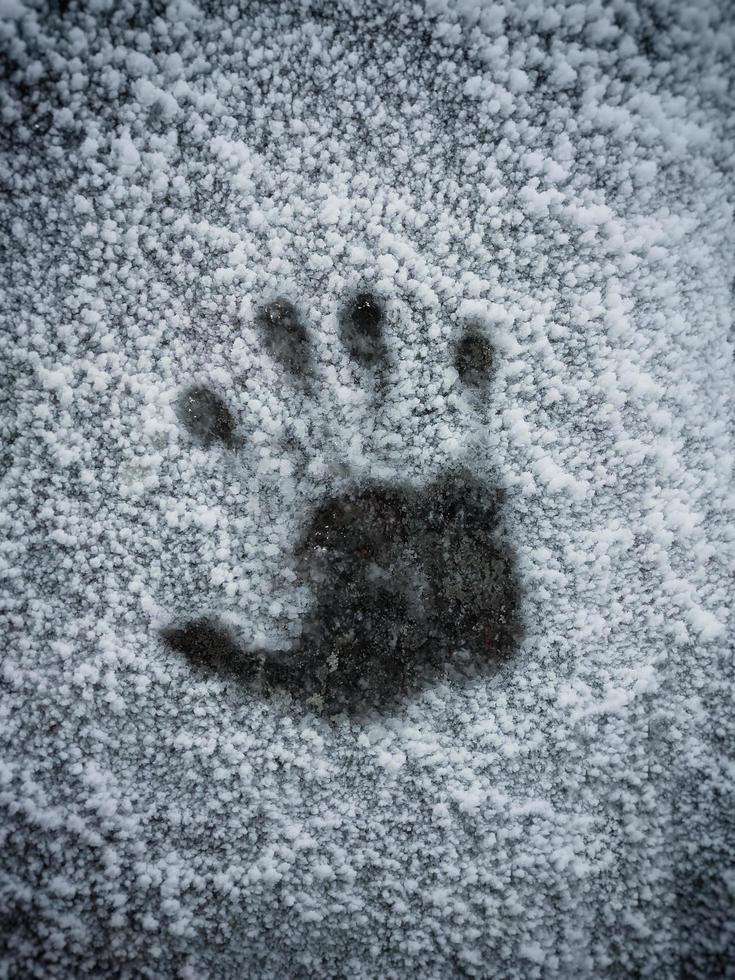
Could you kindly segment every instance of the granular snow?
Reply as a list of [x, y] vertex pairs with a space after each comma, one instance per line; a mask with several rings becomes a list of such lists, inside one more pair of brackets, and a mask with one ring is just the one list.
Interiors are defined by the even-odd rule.
[[[266, 3], [0, 0], [0, 221], [2, 276], [2, 672], [0, 795], [2, 977], [542, 978], [733, 976], [732, 576], [733, 566], [733, 206], [735, 23], [728, 0], [358, 1]], [[175, 624], [218, 621], [238, 650], [288, 661], [323, 599], [297, 559], [298, 541], [326, 548], [313, 517], [378, 486], [425, 505], [448, 472], [503, 497], [501, 528], [524, 628], [514, 651], [491, 670], [441, 674], [389, 705], [329, 714], [316, 701], [197, 670], [163, 639]], [[390, 567], [407, 569], [395, 635], [407, 619], [443, 643], [480, 644], [424, 608], [434, 572], [415, 563], [425, 543], [418, 528]], [[387, 582], [384, 565], [356, 562], [372, 583]]]

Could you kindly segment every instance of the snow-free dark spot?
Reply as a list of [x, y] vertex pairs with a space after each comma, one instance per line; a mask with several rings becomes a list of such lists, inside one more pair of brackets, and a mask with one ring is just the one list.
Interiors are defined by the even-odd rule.
[[207, 447], [217, 441], [228, 445], [232, 443], [235, 426], [235, 421], [223, 399], [215, 392], [204, 386], [192, 386], [183, 391], [179, 396], [176, 403], [177, 416], [188, 432]]
[[354, 296], [342, 311], [340, 318], [341, 338], [351, 357], [363, 366], [373, 368], [378, 366], [386, 360], [387, 353], [385, 347], [382, 328], [384, 313], [381, 301], [370, 292], [361, 292]]
[[231, 671], [237, 664], [239, 657], [237, 644], [227, 629], [212, 619], [202, 617], [179, 626], [171, 626], [163, 630], [161, 635], [170, 648], [183, 655], [193, 667], [214, 669], [221, 668]]
[[520, 635], [520, 589], [513, 552], [500, 530], [501, 494], [464, 470], [445, 474], [423, 489], [372, 482], [326, 500], [312, 515], [296, 550], [302, 580], [309, 584], [316, 599], [304, 622], [300, 646], [287, 656], [240, 650], [221, 630], [200, 619], [168, 634], [167, 641], [191, 662], [248, 681], [262, 682], [266, 688], [285, 688], [290, 693], [330, 712], [341, 710], [356, 713], [392, 705], [434, 681], [459, 680], [496, 666], [515, 651]]
[[463, 383], [474, 387], [479, 386], [489, 379], [493, 363], [493, 352], [491, 343], [485, 335], [475, 328], [469, 328], [458, 341], [455, 352], [454, 365]]
[[305, 327], [294, 305], [286, 299], [278, 298], [265, 306], [258, 312], [256, 320], [262, 332], [263, 341], [269, 354], [277, 361], [293, 376], [302, 379], [308, 377], [311, 372], [311, 349]]

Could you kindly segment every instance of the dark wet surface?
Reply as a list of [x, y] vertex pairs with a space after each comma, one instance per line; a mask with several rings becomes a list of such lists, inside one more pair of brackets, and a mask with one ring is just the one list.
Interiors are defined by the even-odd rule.
[[228, 445], [233, 443], [235, 428], [235, 420], [223, 399], [215, 392], [203, 385], [188, 387], [179, 396], [176, 402], [177, 415], [186, 431], [205, 446], [210, 446], [218, 442]]
[[365, 368], [374, 369], [386, 365], [388, 358], [382, 326], [384, 319], [384, 309], [381, 300], [370, 292], [360, 292], [354, 296], [341, 312], [340, 319], [340, 333], [341, 339], [352, 359]]
[[306, 380], [312, 374], [312, 356], [307, 333], [300, 314], [291, 302], [283, 298], [278, 298], [262, 308], [257, 314], [256, 321], [261, 331], [263, 342], [269, 354], [278, 362], [295, 378]]
[[244, 650], [224, 626], [204, 617], [164, 631], [164, 639], [200, 672], [216, 674], [270, 691], [280, 688], [325, 710], [355, 713], [394, 705], [429, 684], [466, 678], [493, 669], [513, 654], [520, 639], [520, 588], [512, 550], [498, 532], [501, 495], [463, 470], [445, 474], [422, 490], [374, 482], [328, 499], [313, 513], [296, 550], [302, 576], [314, 591], [315, 601], [305, 620], [300, 646], [285, 655]]
[[493, 350], [489, 340], [480, 330], [473, 328], [469, 328], [458, 341], [455, 351], [454, 365], [463, 384], [473, 387], [477, 387], [490, 380], [493, 364]]

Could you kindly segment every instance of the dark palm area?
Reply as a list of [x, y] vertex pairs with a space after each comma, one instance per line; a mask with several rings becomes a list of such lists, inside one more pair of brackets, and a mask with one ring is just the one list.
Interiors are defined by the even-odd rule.
[[429, 682], [460, 682], [497, 667], [514, 652], [521, 635], [520, 588], [511, 547], [501, 538], [499, 523], [501, 495], [465, 472], [450, 472], [422, 489], [377, 484], [366, 486], [336, 498], [329, 498], [315, 511], [297, 548], [302, 573], [316, 595], [314, 605], [304, 624], [300, 647], [280, 656], [241, 649], [227, 628], [210, 619], [198, 619], [164, 631], [164, 639], [198, 670], [211, 671], [243, 683], [259, 682], [267, 691], [281, 689], [331, 713], [343, 710], [360, 715], [393, 705]]

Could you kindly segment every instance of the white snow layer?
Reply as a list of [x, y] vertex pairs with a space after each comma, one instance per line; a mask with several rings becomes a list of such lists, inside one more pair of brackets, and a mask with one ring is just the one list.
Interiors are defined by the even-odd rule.
[[[734, 18], [728, 0], [350, 2], [221, 3], [4, 0], [0, 1], [2, 241], [2, 713], [0, 909], [3, 977], [543, 978], [733, 976], [732, 603]], [[304, 707], [199, 678], [160, 643], [156, 630], [179, 615], [215, 609], [252, 642], [283, 644], [309, 604], [292, 572], [291, 547], [306, 513], [326, 492], [373, 474], [424, 483], [454, 460], [503, 484], [521, 573], [526, 634], [520, 654], [499, 674], [466, 686], [436, 686], [386, 717], [326, 719]], [[337, 314], [350, 290], [367, 281], [386, 299], [393, 368], [382, 399], [337, 343]], [[282, 294], [302, 309], [321, 376], [315, 393], [293, 385], [264, 348], [254, 320], [259, 305]], [[176, 422], [175, 396], [189, 382], [207, 383], [225, 398], [238, 423], [239, 449], [198, 447]], [[467, 321], [482, 322], [494, 341], [498, 368], [485, 396], [462, 392], [448, 351]], [[302, 456], [285, 447], [297, 432]]]

